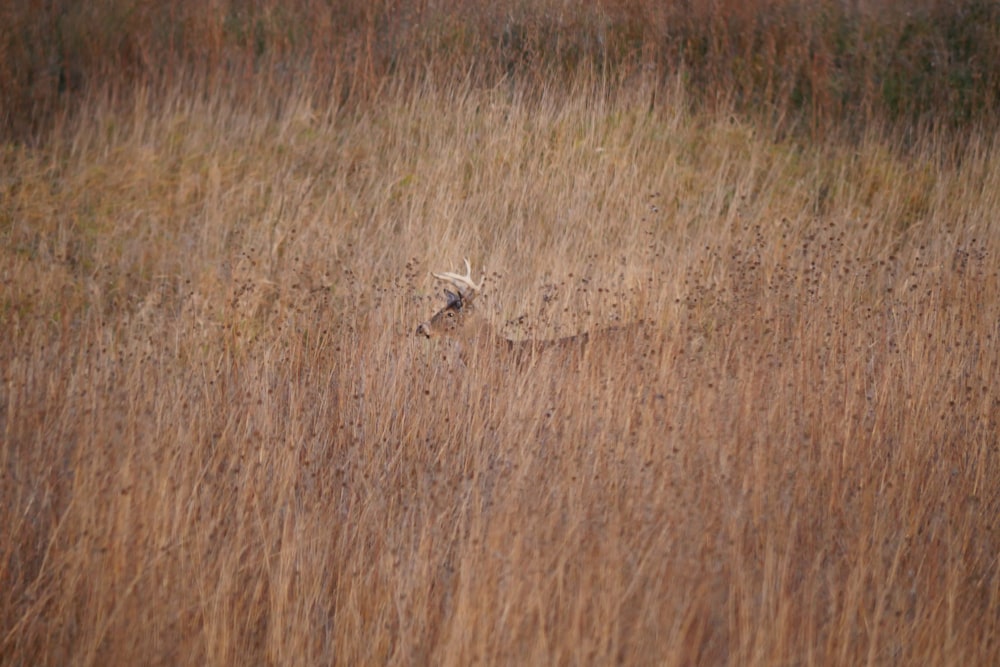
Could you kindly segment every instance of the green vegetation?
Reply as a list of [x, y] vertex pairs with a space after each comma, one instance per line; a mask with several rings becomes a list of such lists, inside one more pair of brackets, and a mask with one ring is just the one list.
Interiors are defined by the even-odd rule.
[[664, 82], [682, 75], [693, 103], [761, 113], [786, 129], [805, 128], [814, 133], [845, 125], [858, 132], [872, 122], [958, 126], [993, 124], [1000, 99], [1000, 6], [990, 0], [937, 0], [855, 3], [826, 0], [774, 0], [698, 2], [603, 1], [581, 8], [552, 0], [496, 3], [468, 0], [446, 9], [422, 2], [271, 0], [211, 5], [194, 0], [166, 3], [135, 0], [83, 3], [62, 0], [44, 4], [20, 3], [3, 10], [4, 39], [0, 46], [0, 91], [6, 104], [0, 127], [9, 138], [43, 133], [63, 110], [78, 108], [80, 96], [95, 90], [127, 95], [138, 83], [166, 91], [192, 71], [211, 92], [221, 86], [252, 97], [262, 85], [279, 94], [304, 90], [324, 104], [364, 104], [389, 82], [418, 79], [433, 71], [443, 80], [467, 77], [486, 87], [505, 79], [544, 86], [595, 74], [614, 84], [642, 77]]
[[[155, 664], [995, 664], [1000, 662], [1000, 385], [1000, 164], [996, 130], [998, 16], [994, 2], [875, 4], [858, 11], [842, 3], [679, 4], [603, 3], [573, 14], [563, 3], [464, 4], [448, 12], [418, 3], [315, 4], [304, 1], [212, 7], [204, 3], [63, 3], [0, 9], [4, 145], [0, 157], [0, 661], [4, 664]], [[464, 256], [487, 275], [478, 308], [509, 339], [551, 339], [643, 319], [640, 335], [607, 341], [582, 357], [557, 347], [522, 365], [492, 350], [416, 338], [413, 329], [445, 303], [431, 271], [459, 270]]]

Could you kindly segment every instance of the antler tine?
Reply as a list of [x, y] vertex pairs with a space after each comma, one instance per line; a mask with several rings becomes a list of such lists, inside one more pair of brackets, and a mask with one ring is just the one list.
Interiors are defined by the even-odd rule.
[[453, 272], [435, 273], [431, 274], [438, 279], [451, 281], [457, 287], [461, 290], [463, 287], [467, 287], [474, 291], [479, 291], [483, 285], [481, 280], [479, 285], [474, 282], [471, 277], [471, 265], [467, 257], [464, 261], [466, 266], [466, 273], [464, 276]]

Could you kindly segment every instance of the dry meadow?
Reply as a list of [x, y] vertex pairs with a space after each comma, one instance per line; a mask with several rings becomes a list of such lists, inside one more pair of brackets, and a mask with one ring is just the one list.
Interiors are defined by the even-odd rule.
[[[307, 92], [188, 86], [89, 96], [75, 113], [58, 114], [41, 141], [4, 143], [0, 171], [0, 663], [15, 665], [204, 664], [334, 664], [985, 665], [1000, 662], [1000, 148], [995, 131], [924, 128], [900, 133], [873, 124], [859, 135], [803, 140], [726, 108], [693, 105], [682, 80], [579, 78], [565, 85], [440, 81], [430, 72], [422, 81], [386, 82], [359, 104], [319, 103]], [[445, 304], [433, 271], [459, 270], [465, 256], [486, 282], [477, 306], [501, 335], [517, 340], [544, 340], [633, 323], [635, 335], [595, 340], [584, 352], [552, 348], [519, 363], [498, 351], [415, 337], [415, 326]]]

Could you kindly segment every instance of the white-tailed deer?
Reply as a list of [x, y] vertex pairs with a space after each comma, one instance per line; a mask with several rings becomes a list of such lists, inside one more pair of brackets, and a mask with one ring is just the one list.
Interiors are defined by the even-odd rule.
[[465, 259], [466, 271], [465, 275], [449, 272], [431, 274], [435, 277], [451, 283], [457, 291], [445, 290], [446, 305], [428, 320], [418, 325], [415, 333], [428, 339], [437, 337], [450, 339], [458, 344], [461, 355], [467, 359], [471, 351], [489, 352], [494, 351], [514, 356], [519, 362], [539, 352], [555, 348], [584, 349], [588, 343], [604, 340], [610, 341], [624, 338], [642, 331], [643, 327], [641, 321], [627, 326], [609, 328], [562, 338], [543, 340], [511, 340], [497, 333], [484, 316], [475, 308], [474, 301], [477, 294], [481, 289], [482, 281], [478, 284], [472, 280], [469, 260]]

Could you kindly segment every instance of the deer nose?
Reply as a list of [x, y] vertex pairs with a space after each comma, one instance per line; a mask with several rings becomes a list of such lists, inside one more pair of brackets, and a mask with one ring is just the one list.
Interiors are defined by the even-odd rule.
[[424, 336], [426, 338], [430, 338], [430, 330], [427, 322], [419, 324], [416, 330], [416, 335], [420, 336]]

